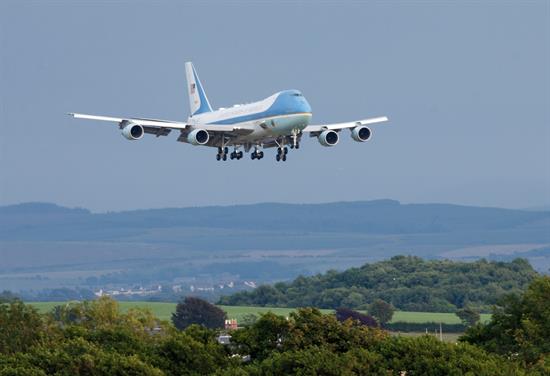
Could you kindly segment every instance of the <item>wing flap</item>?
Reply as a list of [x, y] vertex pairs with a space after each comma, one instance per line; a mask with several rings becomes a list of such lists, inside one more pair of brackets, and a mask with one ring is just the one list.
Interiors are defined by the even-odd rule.
[[145, 133], [150, 134], [152, 134], [158, 137], [161, 136], [167, 136], [171, 131], [171, 129], [162, 127], [154, 127], [144, 126], [143, 128]]

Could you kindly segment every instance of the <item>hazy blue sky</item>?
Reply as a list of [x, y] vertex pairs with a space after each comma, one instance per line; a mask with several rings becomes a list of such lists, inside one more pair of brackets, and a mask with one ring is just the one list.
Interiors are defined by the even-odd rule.
[[[422, 2], [293, 3], [258, 5], [252, 2], [220, 3], [146, 2], [29, 2], [0, 0], [1, 75], [0, 80], [0, 205], [29, 201], [46, 201], [100, 211], [139, 208], [258, 202], [262, 201], [305, 202], [391, 198], [407, 202], [441, 202], [510, 207], [550, 205], [550, 1]], [[184, 69], [187, 59], [194, 62], [213, 107], [258, 100], [284, 88], [300, 88], [313, 107], [314, 123], [350, 120], [388, 114], [392, 123], [375, 127], [373, 141], [366, 144], [354, 143], [346, 130], [338, 147], [325, 149], [314, 139], [306, 139], [298, 153], [291, 151], [287, 163], [275, 163], [272, 150], [262, 161], [215, 161], [215, 150], [176, 142], [177, 134], [158, 139], [149, 136], [137, 142], [126, 141], [114, 124], [70, 119], [67, 112], [151, 117], [184, 120], [188, 114]]]

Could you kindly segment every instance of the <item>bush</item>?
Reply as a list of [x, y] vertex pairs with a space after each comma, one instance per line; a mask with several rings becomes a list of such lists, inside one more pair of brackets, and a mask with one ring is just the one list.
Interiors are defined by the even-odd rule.
[[335, 313], [337, 321], [343, 322], [349, 319], [356, 321], [363, 325], [370, 327], [374, 327], [375, 328], [379, 326], [377, 320], [371, 316], [353, 310], [348, 308], [338, 308]]
[[460, 319], [464, 325], [470, 327], [475, 325], [480, 320], [480, 316], [479, 312], [471, 308], [467, 307], [457, 311], [456, 314]]
[[380, 324], [384, 324], [388, 322], [392, 319], [395, 309], [392, 305], [381, 299], [377, 299], [368, 306], [368, 313], [376, 318]]
[[211, 329], [224, 327], [226, 315], [224, 311], [218, 307], [202, 299], [195, 297], [186, 297], [184, 300], [177, 304], [176, 310], [172, 315], [172, 321], [175, 327], [182, 330], [193, 324], [197, 324]]

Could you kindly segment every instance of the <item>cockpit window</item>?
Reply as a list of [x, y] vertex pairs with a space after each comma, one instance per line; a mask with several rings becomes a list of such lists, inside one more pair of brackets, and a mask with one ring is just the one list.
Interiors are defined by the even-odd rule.
[[295, 93], [291, 95], [295, 96], [299, 97], [303, 95], [299, 93]]

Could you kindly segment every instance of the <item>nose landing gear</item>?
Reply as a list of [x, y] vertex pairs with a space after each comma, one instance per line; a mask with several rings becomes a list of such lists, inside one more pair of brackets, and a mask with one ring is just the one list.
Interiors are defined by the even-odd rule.
[[293, 149], [299, 149], [299, 144], [298, 131], [294, 130], [293, 131], [291, 136], [292, 142], [290, 145], [290, 148]]

